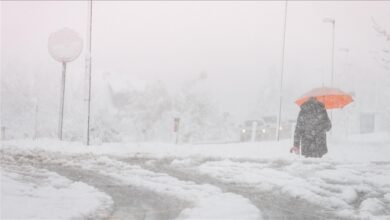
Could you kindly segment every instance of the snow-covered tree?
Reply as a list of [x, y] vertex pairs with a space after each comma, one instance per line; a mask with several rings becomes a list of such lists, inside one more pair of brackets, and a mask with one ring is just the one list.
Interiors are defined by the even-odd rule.
[[206, 141], [227, 140], [238, 139], [234, 134], [238, 134], [234, 125], [231, 121], [229, 114], [220, 112], [213, 100], [212, 95], [207, 86], [207, 74], [203, 72], [197, 79], [191, 80], [184, 84], [181, 90], [173, 97], [173, 110], [176, 115], [180, 117], [180, 129], [179, 133], [181, 142], [199, 142]]

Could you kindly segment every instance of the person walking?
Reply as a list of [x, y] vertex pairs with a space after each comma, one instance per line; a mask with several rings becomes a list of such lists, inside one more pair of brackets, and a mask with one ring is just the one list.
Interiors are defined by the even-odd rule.
[[320, 158], [328, 152], [326, 140], [326, 132], [331, 129], [331, 122], [329, 118], [326, 110], [324, 104], [320, 102], [314, 97], [310, 97], [306, 102], [301, 105], [301, 109], [298, 116], [294, 136], [294, 143], [293, 148], [291, 148], [290, 152], [298, 153], [301, 147], [301, 153], [306, 157], [315, 157]]

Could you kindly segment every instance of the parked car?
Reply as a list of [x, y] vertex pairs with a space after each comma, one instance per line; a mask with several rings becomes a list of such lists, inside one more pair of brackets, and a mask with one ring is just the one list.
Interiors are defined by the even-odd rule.
[[[252, 134], [254, 128], [255, 130], [255, 134], [254, 141], [274, 140], [276, 137], [277, 118], [273, 116], [266, 116], [256, 120], [247, 120], [242, 124], [241, 129], [240, 141], [244, 142], [252, 140]], [[292, 138], [293, 126], [295, 122], [294, 120], [289, 120], [285, 121], [282, 121], [279, 130], [279, 138], [281, 139]], [[256, 123], [256, 126], [253, 124]]]

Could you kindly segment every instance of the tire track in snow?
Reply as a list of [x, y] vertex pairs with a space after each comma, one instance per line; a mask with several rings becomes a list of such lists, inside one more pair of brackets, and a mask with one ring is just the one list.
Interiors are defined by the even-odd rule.
[[[272, 193], [262, 192], [253, 187], [247, 185], [231, 184], [225, 183], [210, 176], [197, 173], [192, 170], [181, 169], [176, 167], [172, 167], [171, 164], [175, 158], [166, 158], [160, 159], [135, 157], [136, 158], [122, 158], [121, 160], [130, 164], [136, 164], [148, 169], [158, 172], [165, 173], [169, 175], [185, 181], [192, 181], [198, 184], [211, 184], [221, 189], [225, 192], [229, 192], [237, 194], [249, 199], [252, 203], [262, 211], [264, 219], [314, 220], [341, 219], [348, 219], [335, 216], [323, 208], [314, 204], [312, 204], [302, 199], [294, 198], [287, 195], [276, 192]], [[218, 159], [212, 158], [198, 160], [199, 165], [208, 161], [218, 161]], [[265, 163], [265, 161], [257, 161], [260, 163]]]
[[79, 169], [54, 165], [50, 165], [48, 168], [74, 181], [80, 181], [92, 186], [106, 193], [111, 196], [114, 203], [113, 211], [109, 219], [128, 219], [132, 220], [157, 219], [155, 220], [164, 219], [173, 219], [179, 215], [182, 210], [188, 206], [186, 203], [173, 197], [166, 196], [162, 196], [159, 194], [154, 192], [117, 182], [110, 177], [95, 173], [88, 170]]
[[217, 187], [206, 184], [198, 184], [192, 181], [184, 181], [166, 174], [145, 169], [138, 165], [131, 165], [108, 156], [104, 156], [89, 159], [82, 164], [83, 169], [99, 170], [98, 172], [119, 180], [127, 184], [151, 190], [163, 196], [174, 196], [191, 204], [191, 207], [184, 209], [177, 218], [181, 219], [262, 219], [261, 212], [246, 198], [233, 193], [224, 193]]
[[[219, 188], [206, 184], [197, 184], [191, 181], [183, 181], [166, 174], [154, 172], [136, 165], [130, 165], [109, 156], [102, 156], [91, 154], [75, 154], [69, 155], [39, 151], [32, 152], [21, 152], [14, 156], [19, 158], [21, 163], [28, 163], [34, 166], [42, 167], [56, 172], [62, 175], [66, 176], [75, 181], [83, 181], [111, 195], [115, 205], [113, 213], [109, 219], [113, 218], [122, 219], [171, 219], [177, 217], [181, 219], [262, 219], [260, 211], [245, 198], [240, 195], [222, 192]], [[168, 209], [158, 210], [150, 204], [138, 208], [130, 209], [125, 207], [133, 204], [122, 198], [127, 198], [134, 195], [126, 195], [124, 190], [118, 187], [118, 183], [125, 188], [129, 186], [134, 187], [136, 193], [142, 189], [142, 192], [153, 192], [154, 194], [149, 201], [156, 201], [155, 195], [161, 196], [161, 201], [170, 206], [174, 206], [173, 210]], [[144, 193], [132, 200], [140, 201], [143, 205], [148, 202]], [[135, 215], [139, 211], [150, 207], [155, 209], [151, 211], [147, 210], [143, 213], [152, 214], [145, 216], [145, 214]], [[161, 215], [151, 216], [155, 213], [162, 213], [167, 212], [176, 214], [165, 217]], [[178, 203], [172, 202], [172, 197], [177, 199]], [[116, 191], [110, 191], [109, 185]], [[121, 205], [121, 200], [125, 200], [125, 204]], [[113, 185], [109, 180], [115, 180]]]
[[[187, 208], [189, 204], [172, 196], [162, 195], [155, 192], [125, 184], [112, 178], [90, 170], [86, 170], [79, 167], [64, 165], [64, 161], [71, 162], [77, 164], [77, 160], [83, 160], [85, 156], [81, 156], [75, 157], [52, 153], [38, 152], [40, 153], [22, 152], [9, 154], [2, 150], [2, 163], [7, 163], [7, 158], [19, 164], [28, 165], [37, 168], [48, 170], [54, 172], [75, 182], [79, 181], [94, 187], [110, 196], [115, 204], [110, 215], [107, 219], [123, 219], [136, 220], [155, 219], [157, 220], [174, 219], [180, 214], [183, 209]], [[106, 219], [105, 214], [97, 213], [92, 216], [84, 216], [84, 219]], [[91, 157], [87, 155], [86, 158]]]

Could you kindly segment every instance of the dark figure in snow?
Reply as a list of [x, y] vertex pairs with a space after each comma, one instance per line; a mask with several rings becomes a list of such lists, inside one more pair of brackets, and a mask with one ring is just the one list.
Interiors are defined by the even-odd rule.
[[326, 110], [323, 103], [319, 102], [316, 98], [312, 97], [305, 102], [301, 105], [301, 109], [298, 116], [294, 136], [294, 147], [290, 150], [295, 152], [299, 152], [299, 148], [301, 145], [301, 153], [306, 157], [321, 157], [327, 153], [326, 132], [331, 129], [331, 121], [330, 121]]

